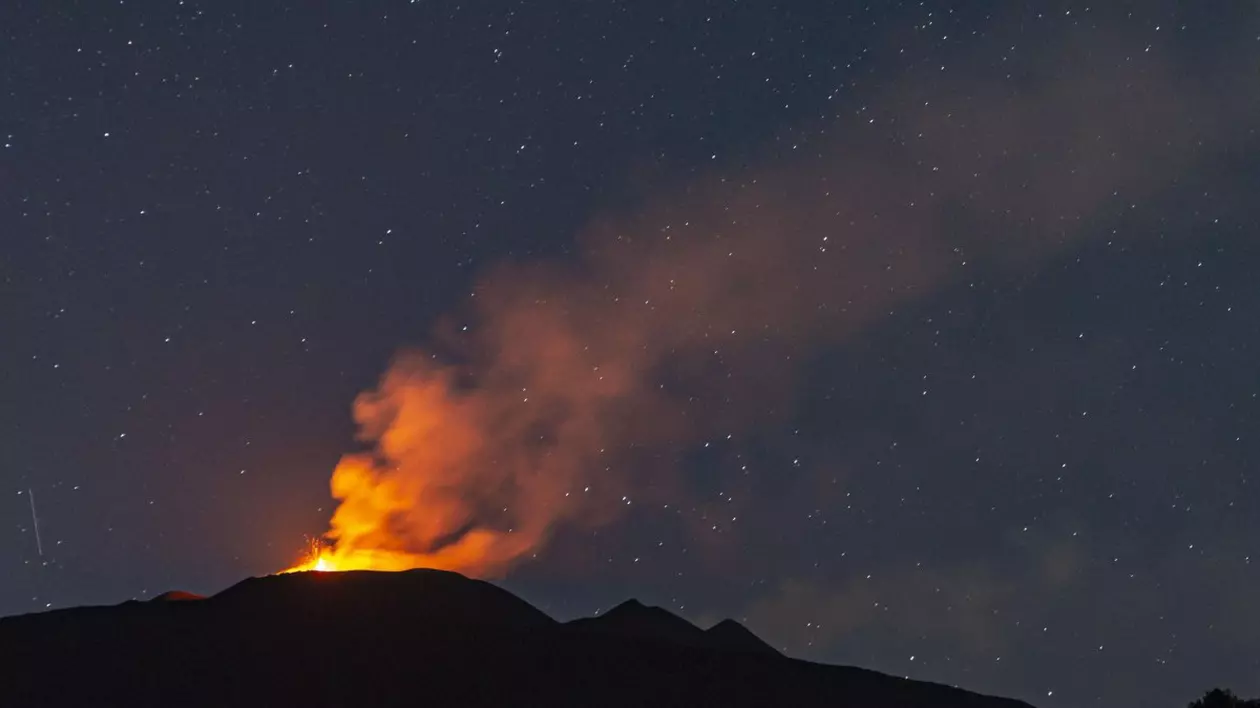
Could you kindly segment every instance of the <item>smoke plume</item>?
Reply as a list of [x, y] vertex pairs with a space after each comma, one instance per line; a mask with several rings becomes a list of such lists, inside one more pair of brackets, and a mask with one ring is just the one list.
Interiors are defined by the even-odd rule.
[[[433, 350], [410, 350], [399, 354], [374, 390], [360, 395], [353, 410], [366, 451], [344, 456], [330, 483], [338, 504], [327, 535], [329, 560], [336, 568], [445, 568], [481, 576], [498, 574], [542, 547], [562, 526], [609, 522], [642, 481], [615, 461], [627, 448], [685, 445], [715, 425], [752, 427], [789, 403], [799, 359], [852, 335], [900, 305], [947, 283], [968, 279], [981, 267], [1012, 267], [1059, 252], [1141, 199], [1154, 198], [1186, 169], [1207, 159], [1256, 112], [1253, 94], [1210, 85], [1119, 50], [1064, 58], [1059, 79], [1028, 81], [931, 79], [896, 87], [832, 121], [780, 141], [752, 167], [726, 165], [696, 179], [662, 188], [656, 197], [626, 213], [607, 216], [581, 234], [579, 258], [567, 261], [506, 265], [483, 274], [464, 311], [435, 333]], [[721, 383], [736, 378], [739, 394]]]

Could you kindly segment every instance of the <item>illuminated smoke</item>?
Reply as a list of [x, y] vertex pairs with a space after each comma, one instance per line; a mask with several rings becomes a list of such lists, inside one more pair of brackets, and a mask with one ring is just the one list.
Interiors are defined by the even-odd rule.
[[[1150, 67], [1108, 71], [1091, 67], [1090, 80], [1051, 81], [1014, 95], [1006, 84], [924, 83], [887, 92], [856, 120], [776, 144], [786, 155], [767, 155], [759, 168], [735, 168], [663, 189], [653, 202], [585, 229], [577, 260], [500, 267], [480, 278], [461, 321], [470, 325], [436, 337], [443, 356], [415, 349], [399, 354], [374, 391], [362, 394], [353, 408], [367, 451], [344, 456], [331, 478], [332, 495], [339, 500], [323, 551], [300, 567], [400, 569], [423, 566], [494, 576], [538, 550], [561, 525], [609, 522], [641, 480], [615, 462], [628, 446], [683, 445], [720, 423], [726, 430], [763, 424], [767, 412], [788, 404], [800, 355], [835, 343], [909, 300], [948, 282], [969, 279], [980, 263], [1013, 265], [1057, 251], [1091, 230], [1090, 218], [1107, 218], [1166, 187], [1180, 171], [1207, 157], [1256, 107], [1228, 91], [1210, 91]], [[687, 405], [719, 389], [732, 398]]]

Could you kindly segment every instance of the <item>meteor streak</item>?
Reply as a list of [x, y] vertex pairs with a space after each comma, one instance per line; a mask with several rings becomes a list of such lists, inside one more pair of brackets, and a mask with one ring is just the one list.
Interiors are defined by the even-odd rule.
[[40, 533], [33, 492], [33, 490], [28, 488], [28, 497], [30, 501], [34, 530], [37, 543], [37, 547], [40, 557], [43, 557], [42, 544]]

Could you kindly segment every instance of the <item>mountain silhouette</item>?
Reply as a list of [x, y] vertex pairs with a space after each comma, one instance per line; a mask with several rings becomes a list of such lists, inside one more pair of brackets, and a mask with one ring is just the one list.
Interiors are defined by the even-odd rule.
[[645, 605], [632, 598], [604, 613], [591, 618], [582, 618], [566, 623], [571, 630], [607, 635], [642, 639], [663, 640], [684, 645], [701, 646], [706, 644], [705, 632], [684, 619], [661, 608]]
[[739, 623], [729, 619], [721, 621], [708, 630], [702, 630], [684, 619], [660, 607], [648, 606], [632, 598], [602, 614], [588, 618], [581, 618], [567, 623], [566, 627], [573, 631], [638, 640], [665, 641], [676, 644], [725, 651], [771, 655], [780, 655], [777, 651]]
[[735, 651], [780, 656], [779, 652], [755, 634], [738, 622], [731, 619], [724, 619], [705, 631], [709, 645], [731, 651]]
[[471, 629], [522, 630], [556, 625], [554, 620], [516, 596], [490, 583], [471, 579], [454, 572], [422, 569], [398, 573], [365, 571], [296, 573], [247, 579], [212, 597], [216, 609], [236, 609], [242, 612], [267, 614], [271, 619], [335, 624], [350, 616], [365, 624], [380, 623], [433, 629], [450, 627], [464, 632]]
[[116, 606], [75, 608], [0, 619], [0, 706], [67, 706], [298, 706], [320, 708], [431, 706], [651, 707], [858, 706], [865, 708], [1030, 708], [1027, 704], [854, 668], [822, 665], [783, 657], [735, 621], [723, 621], [706, 631], [665, 610], [630, 601], [600, 616], [562, 624], [496, 585], [441, 571], [418, 570], [403, 572], [299, 573], [248, 579], [204, 600], [188, 593], [169, 593], [162, 602], [126, 602]]

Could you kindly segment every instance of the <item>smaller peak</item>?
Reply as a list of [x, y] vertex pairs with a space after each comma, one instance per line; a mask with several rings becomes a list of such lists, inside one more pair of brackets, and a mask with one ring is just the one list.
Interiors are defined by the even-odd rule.
[[718, 633], [735, 632], [734, 631], [752, 633], [742, 623], [730, 618], [726, 618], [712, 625], [706, 632], [714, 632]]
[[203, 600], [206, 597], [194, 593], [178, 590], [171, 590], [151, 598], [150, 602], [175, 602]]
[[623, 602], [606, 612], [591, 618], [595, 621], [620, 620], [625, 621], [646, 621], [696, 629], [693, 625], [677, 615], [661, 607], [647, 605], [636, 599], [632, 598]]
[[636, 599], [630, 599], [597, 616], [574, 620], [568, 624], [578, 629], [608, 634], [669, 641], [675, 643], [698, 644], [703, 642], [704, 632], [686, 620], [660, 607], [646, 605]]
[[736, 651], [748, 653], [782, 655], [779, 651], [775, 649], [742, 624], [732, 619], [725, 619], [704, 631], [713, 646], [730, 651]]
[[639, 612], [652, 609], [637, 599], [631, 598], [617, 605], [606, 612], [596, 616], [606, 616], [613, 613], [634, 611]]

